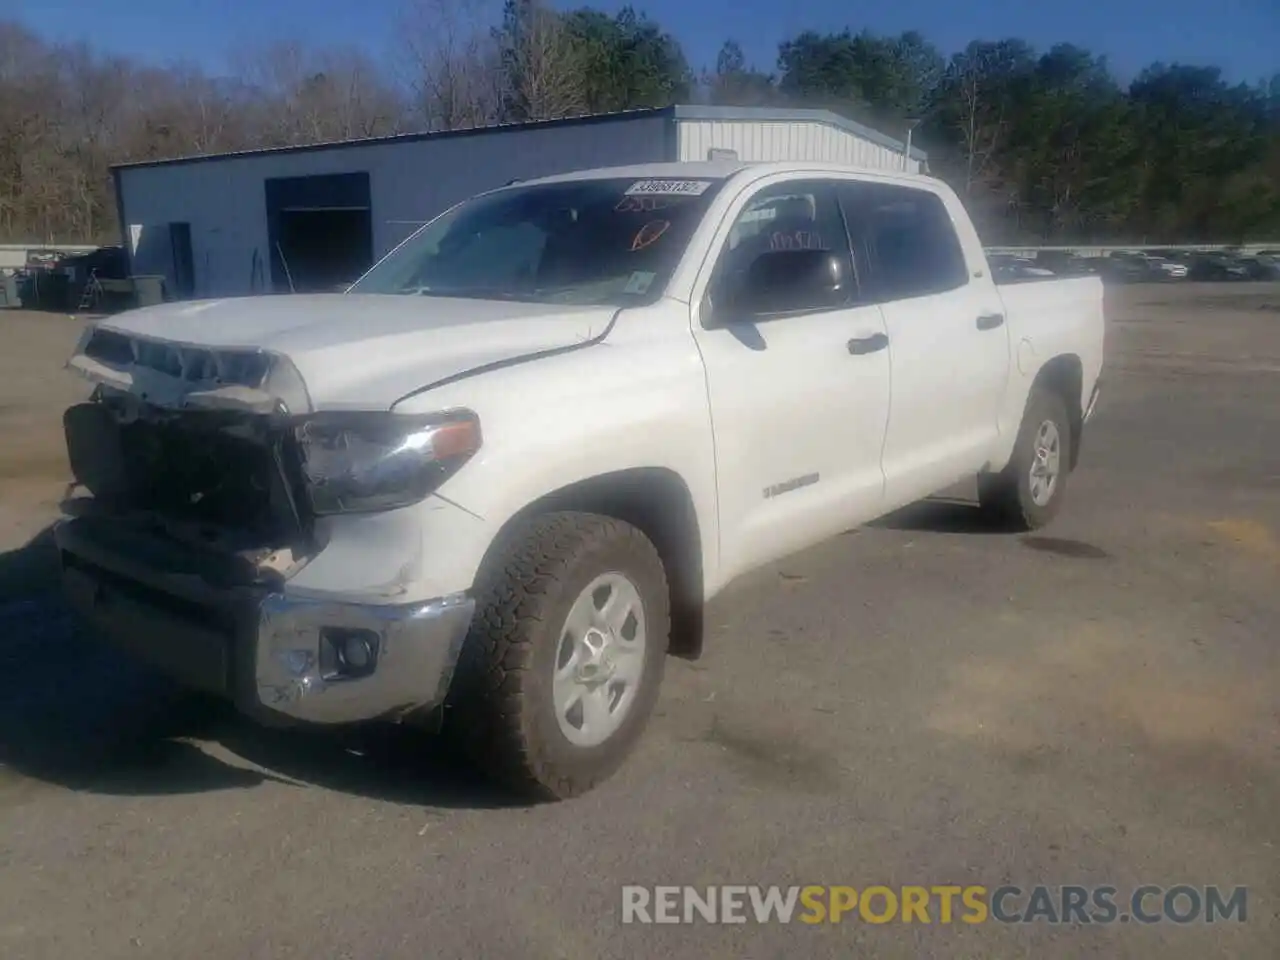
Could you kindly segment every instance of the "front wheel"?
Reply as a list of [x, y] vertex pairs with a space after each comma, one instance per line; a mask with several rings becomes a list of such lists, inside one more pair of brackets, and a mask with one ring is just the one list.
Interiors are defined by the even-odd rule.
[[979, 498], [981, 506], [999, 522], [1024, 531], [1038, 529], [1048, 524], [1057, 514], [1064, 498], [1071, 459], [1072, 434], [1065, 404], [1059, 394], [1036, 386], [1029, 397], [1012, 456], [1006, 468], [998, 474], [985, 474], [979, 478]]
[[668, 585], [659, 553], [641, 531], [621, 521], [593, 514], [562, 512], [535, 517], [513, 535], [479, 577], [475, 621], [463, 649], [452, 688], [447, 720], [482, 770], [524, 794], [541, 799], [564, 799], [585, 793], [614, 773], [628, 756], [647, 723], [659, 692], [670, 630]]

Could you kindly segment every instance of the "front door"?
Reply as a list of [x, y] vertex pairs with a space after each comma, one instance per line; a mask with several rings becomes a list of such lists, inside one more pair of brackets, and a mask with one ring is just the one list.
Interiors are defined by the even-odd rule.
[[[695, 317], [693, 331], [704, 362], [715, 441], [722, 556], [726, 578], [831, 536], [879, 514], [884, 493], [880, 459], [889, 411], [890, 375], [886, 331], [879, 307], [860, 303], [844, 225], [832, 181], [774, 179], [740, 197], [728, 215], [731, 223]], [[828, 249], [844, 261], [850, 280], [846, 300], [817, 307], [802, 303], [757, 317], [735, 316], [724, 305], [752, 262], [761, 254], [780, 249]]]

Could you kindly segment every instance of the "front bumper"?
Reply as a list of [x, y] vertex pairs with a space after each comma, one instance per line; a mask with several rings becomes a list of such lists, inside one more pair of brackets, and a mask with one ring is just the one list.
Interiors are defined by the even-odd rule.
[[[126, 550], [108, 526], [77, 518], [60, 523], [54, 534], [62, 562], [64, 589], [74, 609], [105, 638], [182, 684], [231, 698], [243, 712], [262, 719], [334, 724], [401, 716], [412, 711], [433, 708], [443, 702], [474, 611], [474, 600], [463, 594], [407, 605], [379, 605], [291, 595], [287, 588], [274, 590], [234, 581], [193, 550], [174, 544], [153, 542]], [[356, 667], [341, 653], [357, 640], [366, 654]]]

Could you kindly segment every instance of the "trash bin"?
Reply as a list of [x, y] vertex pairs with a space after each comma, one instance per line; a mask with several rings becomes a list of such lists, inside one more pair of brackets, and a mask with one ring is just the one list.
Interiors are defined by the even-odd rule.
[[137, 307], [144, 307], [159, 304], [165, 302], [164, 289], [164, 276], [133, 276], [132, 280], [134, 285], [134, 299]]
[[33, 273], [33, 296], [30, 304], [34, 309], [61, 312], [68, 312], [75, 306], [70, 301], [70, 287], [69, 278], [65, 273], [49, 271], [38, 271]]

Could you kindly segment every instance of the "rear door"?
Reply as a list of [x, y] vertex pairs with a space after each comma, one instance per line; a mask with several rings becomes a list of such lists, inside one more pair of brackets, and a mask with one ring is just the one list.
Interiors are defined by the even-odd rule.
[[[888, 418], [890, 378], [886, 331], [879, 307], [861, 301], [852, 268], [848, 238], [837, 200], [838, 181], [784, 178], [771, 177], [736, 200], [713, 244], [713, 255], [694, 289], [694, 336], [704, 361], [715, 440], [722, 554], [726, 578], [820, 540], [880, 514], [884, 494], [880, 458]], [[758, 255], [780, 249], [828, 249], [841, 258], [851, 279], [843, 302], [816, 307], [804, 304], [752, 319], [715, 313], [736, 280]]]
[[1009, 366], [1008, 328], [997, 289], [983, 269], [970, 269], [949, 211], [941, 196], [925, 187], [862, 181], [846, 183], [840, 196], [856, 251], [865, 259], [868, 299], [880, 305], [887, 330], [892, 371], [892, 399], [883, 459], [887, 498], [891, 507], [917, 500], [981, 469], [995, 446]]

